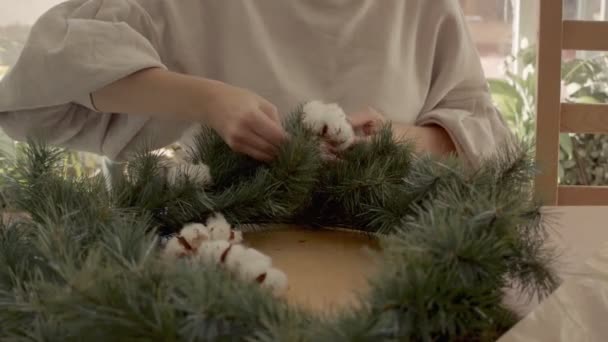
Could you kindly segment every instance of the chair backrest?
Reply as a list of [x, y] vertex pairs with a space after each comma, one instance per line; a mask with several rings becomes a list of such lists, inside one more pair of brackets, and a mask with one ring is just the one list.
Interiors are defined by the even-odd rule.
[[540, 8], [538, 47], [537, 113], [536, 142], [536, 160], [541, 172], [536, 179], [536, 194], [547, 205], [608, 205], [608, 187], [578, 186], [562, 186], [558, 185], [559, 139], [560, 133], [608, 133], [608, 105], [597, 105], [561, 103], [561, 71], [563, 50], [596, 51], [608, 51], [608, 21], [583, 21], [563, 20], [563, 0], [539, 0]]

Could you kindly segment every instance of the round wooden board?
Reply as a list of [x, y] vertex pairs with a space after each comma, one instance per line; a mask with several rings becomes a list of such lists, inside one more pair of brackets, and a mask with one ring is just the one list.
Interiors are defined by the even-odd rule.
[[367, 279], [372, 276], [377, 268], [379, 248], [376, 240], [363, 234], [334, 230], [317, 230], [288, 227], [283, 227], [269, 231], [249, 233], [245, 234], [245, 240], [248, 245], [272, 257], [274, 265], [286, 273], [289, 280], [289, 289], [285, 297], [289, 303], [317, 313], [331, 313], [348, 307], [356, 306], [359, 293], [364, 295], [368, 288]]

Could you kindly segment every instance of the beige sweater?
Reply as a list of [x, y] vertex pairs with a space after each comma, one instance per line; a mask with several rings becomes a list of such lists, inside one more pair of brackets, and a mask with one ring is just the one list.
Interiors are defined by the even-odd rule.
[[457, 0], [177, 0], [71, 0], [51, 9], [35, 24], [19, 61], [0, 83], [0, 125], [13, 139], [21, 140], [33, 135], [41, 135], [52, 143], [97, 153], [119, 160], [146, 142], [156, 148], [175, 142], [189, 126], [182, 123], [114, 113], [98, 113], [90, 103], [89, 93], [143, 68], [157, 67], [218, 80], [250, 89], [273, 102], [282, 113], [287, 113], [301, 102], [311, 99], [338, 102], [347, 112], [373, 105], [394, 122], [424, 125], [433, 123], [443, 126], [455, 141], [460, 153], [474, 164], [483, 156], [493, 152], [509, 135], [503, 120], [492, 105], [481, 66]]

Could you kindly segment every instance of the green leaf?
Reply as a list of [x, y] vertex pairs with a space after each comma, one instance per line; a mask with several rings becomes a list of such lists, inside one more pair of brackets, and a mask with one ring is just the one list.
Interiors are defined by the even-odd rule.
[[560, 164], [563, 165], [564, 170], [565, 169], [571, 169], [575, 167], [576, 166], [576, 162], [573, 160], [567, 160]]
[[575, 83], [583, 86], [591, 80], [595, 80], [599, 74], [605, 71], [602, 63], [592, 59], [588, 60], [574, 59], [564, 63], [562, 66], [562, 79], [567, 84]]
[[599, 104], [603, 103], [596, 97], [595, 97], [588, 95], [583, 95], [585, 96], [576, 97], [571, 99], [573, 103], [574, 102], [576, 103], [591, 104]]
[[564, 134], [560, 134], [559, 140], [560, 144], [560, 148], [565, 154], [568, 159], [572, 158], [573, 152], [573, 146], [572, 139], [569, 134], [565, 133]]
[[503, 80], [494, 79], [488, 81], [489, 83], [493, 98], [499, 108], [503, 114], [515, 120], [516, 120], [521, 113], [523, 108], [524, 99], [518, 89], [507, 81]]
[[537, 58], [536, 47], [534, 46], [530, 46], [529, 48], [523, 49], [517, 54], [517, 58], [523, 66], [528, 65], [535, 65], [536, 63]]

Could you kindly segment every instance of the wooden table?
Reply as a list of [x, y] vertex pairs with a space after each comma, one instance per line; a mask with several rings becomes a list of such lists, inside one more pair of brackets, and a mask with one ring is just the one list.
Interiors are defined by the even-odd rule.
[[560, 215], [556, 229], [552, 234], [552, 241], [562, 249], [563, 253], [560, 258], [561, 268], [558, 270], [564, 281], [558, 290], [540, 304], [527, 306], [528, 315], [508, 333], [501, 338], [499, 342], [549, 341], [553, 342], [588, 341], [608, 341], [608, 207], [564, 207], [557, 210]]
[[[278, 267], [287, 273], [290, 283], [287, 300], [296, 305], [319, 312], [325, 312], [356, 305], [357, 292], [364, 293], [367, 287], [366, 278], [372, 276], [378, 268], [378, 247], [371, 239], [363, 235], [337, 231], [315, 231], [287, 228], [283, 230], [246, 234], [246, 241], [252, 246], [271, 256]], [[580, 276], [584, 263], [600, 250], [605, 243], [608, 248], [608, 207], [562, 207], [544, 209], [554, 223], [550, 232], [550, 242], [558, 247], [561, 252], [558, 264], [558, 274], [567, 282]], [[542, 306], [537, 303], [521, 303], [514, 297], [507, 299], [523, 316]]]

